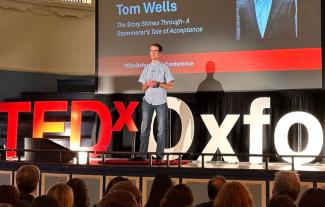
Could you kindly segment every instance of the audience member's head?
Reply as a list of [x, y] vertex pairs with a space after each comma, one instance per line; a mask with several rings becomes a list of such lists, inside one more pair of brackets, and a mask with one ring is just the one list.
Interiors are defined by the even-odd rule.
[[47, 194], [48, 195], [54, 197], [58, 202], [60, 207], [73, 207], [74, 205], [74, 197], [72, 188], [67, 185], [63, 183], [60, 183], [53, 185], [49, 190]]
[[278, 173], [277, 171], [275, 178], [272, 192], [272, 196], [285, 195], [287, 195], [290, 196], [295, 202], [298, 197], [300, 190], [300, 181], [299, 176], [296, 172], [292, 171], [279, 171]]
[[215, 207], [239, 207], [237, 206], [246, 207], [252, 207], [254, 206], [251, 194], [249, 192], [244, 185], [239, 182], [233, 181], [235, 182], [229, 182], [225, 183], [218, 194], [218, 195], [213, 205]]
[[217, 196], [217, 195], [224, 183], [226, 183], [226, 179], [224, 177], [220, 176], [216, 176], [212, 178], [211, 178], [208, 183], [208, 196], [210, 200], [214, 200]]
[[299, 202], [299, 207], [320, 207], [325, 205], [325, 191], [324, 189], [316, 188], [310, 188], [303, 194]]
[[121, 181], [114, 185], [112, 189], [111, 189], [109, 193], [112, 192], [119, 190], [124, 191], [130, 192], [134, 197], [138, 204], [138, 206], [142, 206], [142, 197], [141, 193], [137, 187], [130, 181]]
[[40, 176], [40, 172], [39, 168], [35, 165], [23, 165], [18, 169], [16, 177], [16, 181], [19, 192], [24, 194], [28, 194], [32, 193], [36, 191]]
[[191, 189], [186, 185], [184, 184], [179, 184], [170, 188], [166, 193], [162, 199], [160, 205], [160, 207], [182, 207], [191, 206], [193, 202], [193, 197]]
[[270, 207], [296, 207], [296, 205], [294, 201], [293, 202], [292, 198], [287, 195], [277, 195], [279, 196], [272, 197], [269, 201], [267, 206]]
[[67, 185], [71, 187], [73, 191], [74, 197], [74, 203], [76, 207], [88, 207], [90, 206], [89, 201], [88, 190], [86, 185], [84, 181], [78, 178], [72, 178], [74, 179], [70, 179], [67, 183]]
[[9, 185], [0, 185], [0, 203], [5, 203], [10, 204], [14, 206], [16, 206], [18, 204], [19, 200], [19, 193], [17, 189], [13, 186]]
[[111, 179], [107, 186], [105, 191], [104, 196], [109, 193], [109, 192], [112, 188], [113, 186], [119, 182], [124, 181], [129, 181], [128, 179], [120, 176], [116, 176], [118, 177], [113, 177], [115, 178]]
[[129, 192], [122, 190], [116, 190], [112, 192], [111, 192], [104, 196], [100, 202], [99, 201], [98, 207], [138, 207], [138, 204], [133, 195]]
[[153, 182], [151, 190], [149, 196], [148, 200], [145, 206], [148, 207], [155, 207], [159, 206], [161, 200], [165, 193], [171, 188], [173, 184], [171, 179], [170, 179], [168, 175], [164, 174], [158, 174], [155, 178]]
[[[60, 207], [58, 202], [54, 197], [46, 195], [41, 195], [43, 196], [40, 196], [34, 199], [34, 200], [31, 205], [31, 207]], [[76, 205], [75, 207], [77, 207]]]

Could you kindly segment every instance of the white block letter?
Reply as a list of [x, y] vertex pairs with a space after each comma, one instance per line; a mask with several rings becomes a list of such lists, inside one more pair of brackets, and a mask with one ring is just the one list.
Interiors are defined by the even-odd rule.
[[[250, 125], [250, 136], [249, 143], [250, 147], [249, 148], [249, 153], [252, 154], [263, 154], [263, 142], [262, 144], [263, 136], [263, 125], [266, 124], [270, 124], [270, 115], [264, 115], [262, 111], [266, 108], [270, 108], [270, 98], [268, 97], [262, 97], [254, 100], [251, 104], [250, 110], [250, 114], [248, 115], [244, 115], [244, 124], [246, 124]], [[250, 157], [249, 159], [251, 163], [262, 163], [262, 157]]]

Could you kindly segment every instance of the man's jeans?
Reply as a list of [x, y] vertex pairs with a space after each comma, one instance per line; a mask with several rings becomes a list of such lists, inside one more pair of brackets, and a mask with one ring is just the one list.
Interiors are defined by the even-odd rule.
[[[157, 124], [158, 128], [157, 139], [157, 147], [156, 152], [158, 153], [162, 153], [164, 152], [166, 136], [167, 118], [167, 112], [168, 110], [167, 103], [159, 105], [152, 105], [143, 100], [142, 107], [142, 118], [141, 129], [140, 144], [140, 148], [139, 152], [142, 153], [147, 153], [148, 149], [150, 130], [151, 132], [151, 126], [153, 114], [154, 110], [156, 112]], [[164, 156], [160, 155], [162, 156], [156, 157], [161, 159]]]

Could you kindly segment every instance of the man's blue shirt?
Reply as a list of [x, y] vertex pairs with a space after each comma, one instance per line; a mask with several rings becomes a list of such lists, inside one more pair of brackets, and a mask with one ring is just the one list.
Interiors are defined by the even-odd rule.
[[[174, 80], [173, 76], [169, 69], [165, 64], [161, 62], [156, 62], [158, 63], [151, 63], [146, 66], [143, 71], [139, 79], [139, 81], [143, 84], [150, 80], [154, 80], [161, 83], [166, 83], [170, 82]], [[166, 90], [160, 87], [151, 87], [146, 90], [145, 94], [144, 99], [147, 103], [154, 105], [159, 105], [163, 104], [167, 102], [167, 94]]]

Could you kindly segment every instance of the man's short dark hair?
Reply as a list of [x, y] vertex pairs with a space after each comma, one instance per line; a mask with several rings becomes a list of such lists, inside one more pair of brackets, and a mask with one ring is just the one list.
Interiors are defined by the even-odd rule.
[[[226, 179], [222, 176], [215, 176], [211, 178], [208, 183], [208, 196], [210, 200], [214, 200], [217, 196], [217, 195], [220, 190], [222, 186], [226, 181]], [[221, 183], [215, 183], [219, 181]]]
[[158, 43], [153, 43], [149, 46], [154, 46], [159, 48], [159, 52], [162, 52], [163, 50], [162, 46]]

